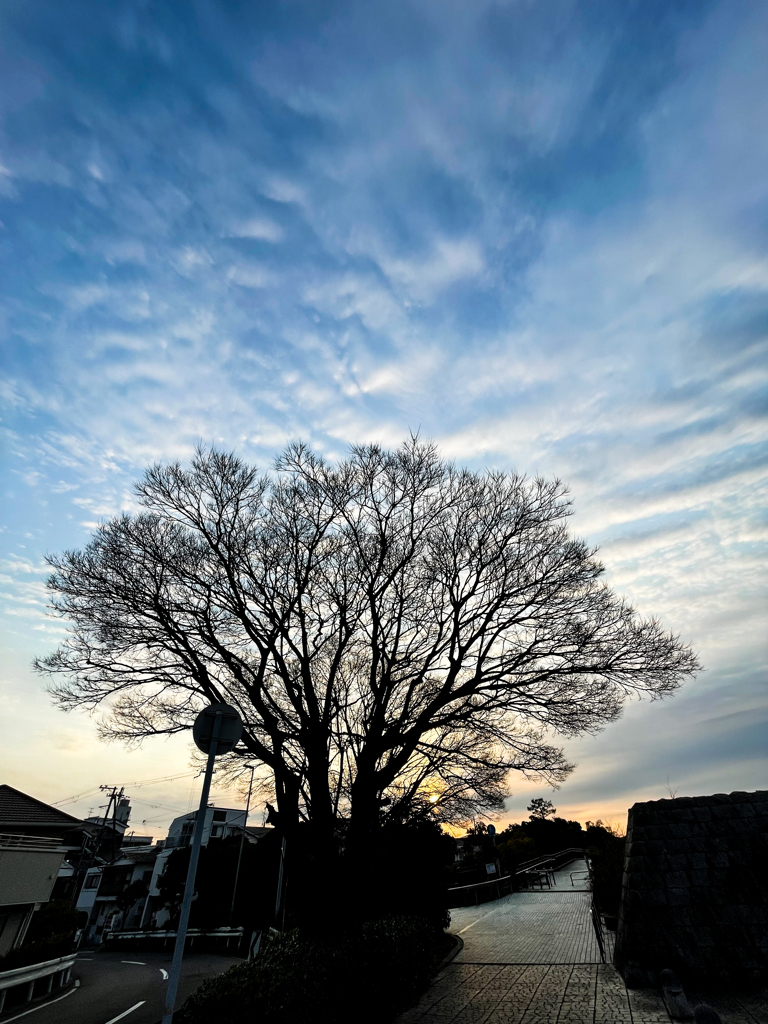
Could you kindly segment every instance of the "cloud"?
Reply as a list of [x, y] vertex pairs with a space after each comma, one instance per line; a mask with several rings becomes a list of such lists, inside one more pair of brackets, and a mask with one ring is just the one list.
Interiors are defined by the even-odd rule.
[[283, 232], [280, 226], [273, 221], [257, 218], [244, 221], [231, 227], [228, 233], [229, 237], [261, 240], [271, 242], [279, 242], [283, 237]]
[[[751, 693], [763, 655], [766, 452], [766, 346], [768, 342], [766, 71], [764, 6], [752, 1], [600, 6], [565, 0], [546, 6], [485, 3], [296, 5], [272, 9], [169, 3], [162, 11], [74, 2], [63, 11], [46, 0], [41, 10], [18, 9], [8, 28], [15, 69], [1, 102], [7, 110], [0, 243], [14, 248], [4, 279], [4, 529], [10, 610], [36, 607], [25, 583], [40, 576], [43, 552], [82, 545], [100, 517], [135, 508], [132, 481], [153, 461], [189, 457], [197, 441], [215, 442], [267, 467], [285, 442], [302, 436], [331, 458], [359, 439], [393, 444], [415, 428], [461, 463], [561, 476], [573, 488], [576, 532], [601, 545], [609, 581], [646, 613], [657, 613], [700, 648], [718, 699]], [[694, 786], [754, 777], [757, 749], [723, 719], [711, 766], [685, 742], [673, 768]], [[583, 806], [618, 792], [613, 782], [622, 745], [637, 735], [620, 723], [580, 754]], [[655, 787], [659, 749], [643, 739], [620, 784]], [[651, 704], [635, 720], [650, 737], [668, 711]], [[30, 631], [13, 635], [27, 660], [41, 649]]]

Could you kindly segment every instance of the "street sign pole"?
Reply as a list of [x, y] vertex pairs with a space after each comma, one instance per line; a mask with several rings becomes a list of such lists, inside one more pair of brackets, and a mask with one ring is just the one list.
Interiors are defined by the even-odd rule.
[[171, 1024], [177, 995], [198, 862], [203, 835], [215, 757], [232, 751], [241, 737], [243, 725], [236, 709], [224, 703], [215, 703], [201, 711], [193, 725], [193, 738], [199, 749], [208, 755], [199, 807], [197, 815], [171, 969], [168, 980], [162, 1024]]
[[222, 717], [222, 710], [217, 710], [215, 715], [199, 808], [197, 816], [178, 928], [171, 969], [170, 969], [162, 1024], [171, 1024], [174, 1010], [181, 970], [187, 930], [194, 888], [197, 866], [205, 823], [206, 813]]

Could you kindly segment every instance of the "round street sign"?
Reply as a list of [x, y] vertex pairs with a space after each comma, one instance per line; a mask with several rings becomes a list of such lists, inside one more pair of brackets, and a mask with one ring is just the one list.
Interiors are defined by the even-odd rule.
[[492, 836], [495, 836], [496, 832], [496, 828], [493, 824], [489, 824], [487, 827], [487, 833]]
[[210, 751], [214, 725], [218, 712], [220, 712], [220, 722], [217, 741], [216, 756], [229, 752], [235, 747], [242, 734], [242, 722], [236, 709], [225, 703], [213, 703], [198, 714], [193, 727], [193, 738], [198, 748], [207, 755]]

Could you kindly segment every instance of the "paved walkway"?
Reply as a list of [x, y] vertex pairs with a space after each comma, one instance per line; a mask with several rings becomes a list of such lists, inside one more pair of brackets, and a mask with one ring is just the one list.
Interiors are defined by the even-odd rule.
[[457, 961], [467, 963], [492, 964], [570, 964], [599, 963], [601, 959], [591, 918], [589, 893], [546, 892], [542, 893], [517, 893], [478, 908], [463, 908], [452, 911], [451, 933], [460, 935], [465, 944]]
[[554, 1024], [668, 1024], [669, 1019], [660, 996], [654, 993], [628, 993], [621, 978], [611, 965], [481, 965], [454, 962], [445, 968], [417, 1005], [398, 1018], [399, 1024]]
[[[452, 910], [451, 933], [460, 935], [465, 944], [460, 954], [442, 970], [418, 1004], [398, 1017], [398, 1024], [560, 1024], [669, 1024], [670, 1020], [660, 990], [628, 990], [612, 964], [613, 934], [606, 932], [608, 963], [602, 964], [590, 916], [590, 897], [583, 878], [569, 876], [585, 871], [585, 862], [576, 860], [555, 874], [555, 884], [551, 890], [517, 893], [489, 904]], [[704, 1001], [718, 1010], [726, 1024], [768, 1024], [768, 992], [738, 995], [688, 991], [691, 1006]]]
[[468, 907], [452, 910], [451, 934], [460, 935], [465, 945], [456, 962], [483, 964], [565, 964], [601, 963], [601, 958], [591, 918], [591, 894], [585, 887], [586, 862], [578, 859], [554, 874], [554, 884], [550, 890], [514, 893], [497, 901], [476, 907]]

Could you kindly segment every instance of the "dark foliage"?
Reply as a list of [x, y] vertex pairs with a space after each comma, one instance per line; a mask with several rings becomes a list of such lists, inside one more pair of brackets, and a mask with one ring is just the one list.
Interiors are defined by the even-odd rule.
[[[256, 844], [244, 843], [234, 910], [231, 921], [232, 926], [244, 925], [246, 935], [254, 929], [266, 929], [273, 925], [281, 837], [276, 834], [268, 834]], [[238, 836], [212, 840], [200, 852], [195, 886], [197, 897], [191, 906], [190, 927], [211, 928], [229, 925], [237, 863], [241, 842]], [[190, 857], [190, 847], [185, 847], [172, 851], [159, 884], [161, 899], [172, 909], [172, 921], [177, 921]]]
[[455, 841], [441, 829], [439, 825], [425, 815], [415, 815], [406, 820], [389, 819], [385, 820], [371, 848], [369, 865], [373, 883], [362, 886], [368, 908], [366, 915], [375, 918], [409, 914], [428, 920], [438, 928], [446, 927], [450, 921], [447, 906], [447, 890], [450, 880], [450, 870], [455, 854]]
[[524, 834], [532, 840], [535, 846], [535, 852], [532, 856], [554, 853], [572, 847], [583, 847], [585, 843], [585, 834], [580, 822], [557, 817], [553, 818], [532, 817], [521, 823], [520, 828]]
[[464, 855], [462, 861], [455, 865], [452, 872], [452, 885], [457, 886], [476, 884], [485, 882], [498, 875], [487, 875], [486, 864], [497, 862], [497, 849], [493, 837], [488, 833], [486, 824], [480, 821], [468, 829], [465, 839], [464, 848]]
[[598, 822], [588, 824], [586, 832], [586, 843], [591, 865], [594, 900], [599, 910], [606, 915], [617, 916], [620, 906], [625, 847], [625, 837], [617, 835], [609, 828]]
[[71, 952], [73, 942], [78, 925], [79, 913], [66, 901], [55, 901], [44, 904], [33, 916], [22, 948], [12, 951], [0, 960], [0, 971], [9, 970], [61, 957]]
[[261, 952], [256, 960], [240, 964], [200, 987], [175, 1016], [176, 1024], [207, 1024], [212, 1019], [235, 1022], [256, 1021], [262, 1024], [346, 1024], [363, 1020], [368, 1024], [383, 1024], [417, 997], [429, 982], [451, 942], [449, 938], [422, 919], [408, 917], [393, 917], [367, 923], [332, 942], [305, 938], [298, 930], [278, 937]]
[[543, 798], [534, 798], [526, 808], [530, 813], [530, 820], [541, 819], [546, 819], [550, 817], [554, 817], [556, 813], [556, 809], [550, 801]]

